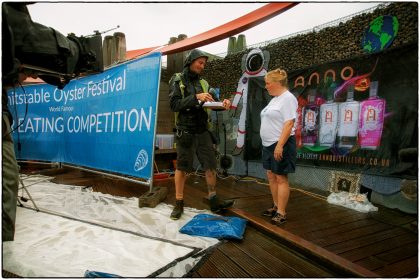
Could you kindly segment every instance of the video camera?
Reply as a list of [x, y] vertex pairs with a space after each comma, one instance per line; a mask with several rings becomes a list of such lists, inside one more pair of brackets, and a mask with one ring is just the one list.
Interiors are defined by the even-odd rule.
[[98, 32], [94, 35], [83, 37], [78, 37], [71, 33], [66, 37], [59, 32], [52, 28], [33, 22], [26, 5], [31, 3], [14, 2], [2, 3], [2, 32], [3, 36], [2, 45], [3, 54], [2, 63], [2, 72], [3, 84], [15, 84], [20, 72], [30, 76], [38, 77], [48, 83], [56, 86], [61, 89], [71, 80], [81, 75], [86, 75], [103, 71], [102, 35]]

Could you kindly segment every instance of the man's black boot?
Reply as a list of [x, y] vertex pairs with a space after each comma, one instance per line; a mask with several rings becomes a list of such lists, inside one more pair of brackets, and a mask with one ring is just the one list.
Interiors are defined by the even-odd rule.
[[234, 204], [234, 200], [227, 200], [219, 201], [217, 197], [218, 196], [214, 196], [209, 199], [210, 205], [210, 210], [215, 213], [218, 213], [230, 207]]
[[183, 207], [184, 205], [183, 200], [176, 200], [176, 203], [174, 208], [171, 214], [170, 218], [174, 220], [178, 220], [181, 216], [183, 212]]

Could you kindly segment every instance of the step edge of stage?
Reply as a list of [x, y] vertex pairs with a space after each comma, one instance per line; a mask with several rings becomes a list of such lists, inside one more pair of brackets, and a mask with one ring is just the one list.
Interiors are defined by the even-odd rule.
[[357, 277], [362, 277], [377, 278], [381, 276], [372, 271], [369, 270], [344, 258], [313, 243], [266, 221], [257, 218], [253, 215], [241, 209], [235, 208], [229, 208], [227, 214], [232, 214], [245, 219], [254, 226], [269, 234], [282, 240], [307, 253], [310, 253], [324, 262]]

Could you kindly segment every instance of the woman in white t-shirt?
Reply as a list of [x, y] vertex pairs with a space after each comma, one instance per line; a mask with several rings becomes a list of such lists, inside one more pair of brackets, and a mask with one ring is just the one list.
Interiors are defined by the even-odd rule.
[[271, 223], [278, 225], [286, 222], [286, 208], [290, 194], [288, 179], [288, 173], [294, 173], [296, 162], [296, 142], [294, 134], [295, 128], [295, 121], [297, 117], [298, 102], [294, 95], [288, 89], [287, 84], [288, 84], [286, 71], [280, 69], [276, 69], [267, 73], [265, 77], [266, 88], [269, 94], [273, 97], [267, 106], [261, 112], [261, 122], [260, 135], [262, 140], [263, 150], [262, 154], [263, 166], [267, 171], [267, 176], [273, 200], [273, 206], [262, 213], [263, 215], [272, 217]]

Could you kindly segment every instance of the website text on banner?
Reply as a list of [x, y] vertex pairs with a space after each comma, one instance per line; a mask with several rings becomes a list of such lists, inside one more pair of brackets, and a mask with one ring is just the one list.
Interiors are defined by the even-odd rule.
[[160, 77], [161, 53], [155, 53], [109, 69], [102, 73], [71, 81], [62, 91], [50, 85], [25, 86], [24, 90], [17, 88], [8, 92], [8, 103], [14, 117], [13, 132], [17, 159], [54, 161], [72, 164], [139, 177], [147, 180], [151, 177], [153, 169], [153, 156], [157, 103]]

